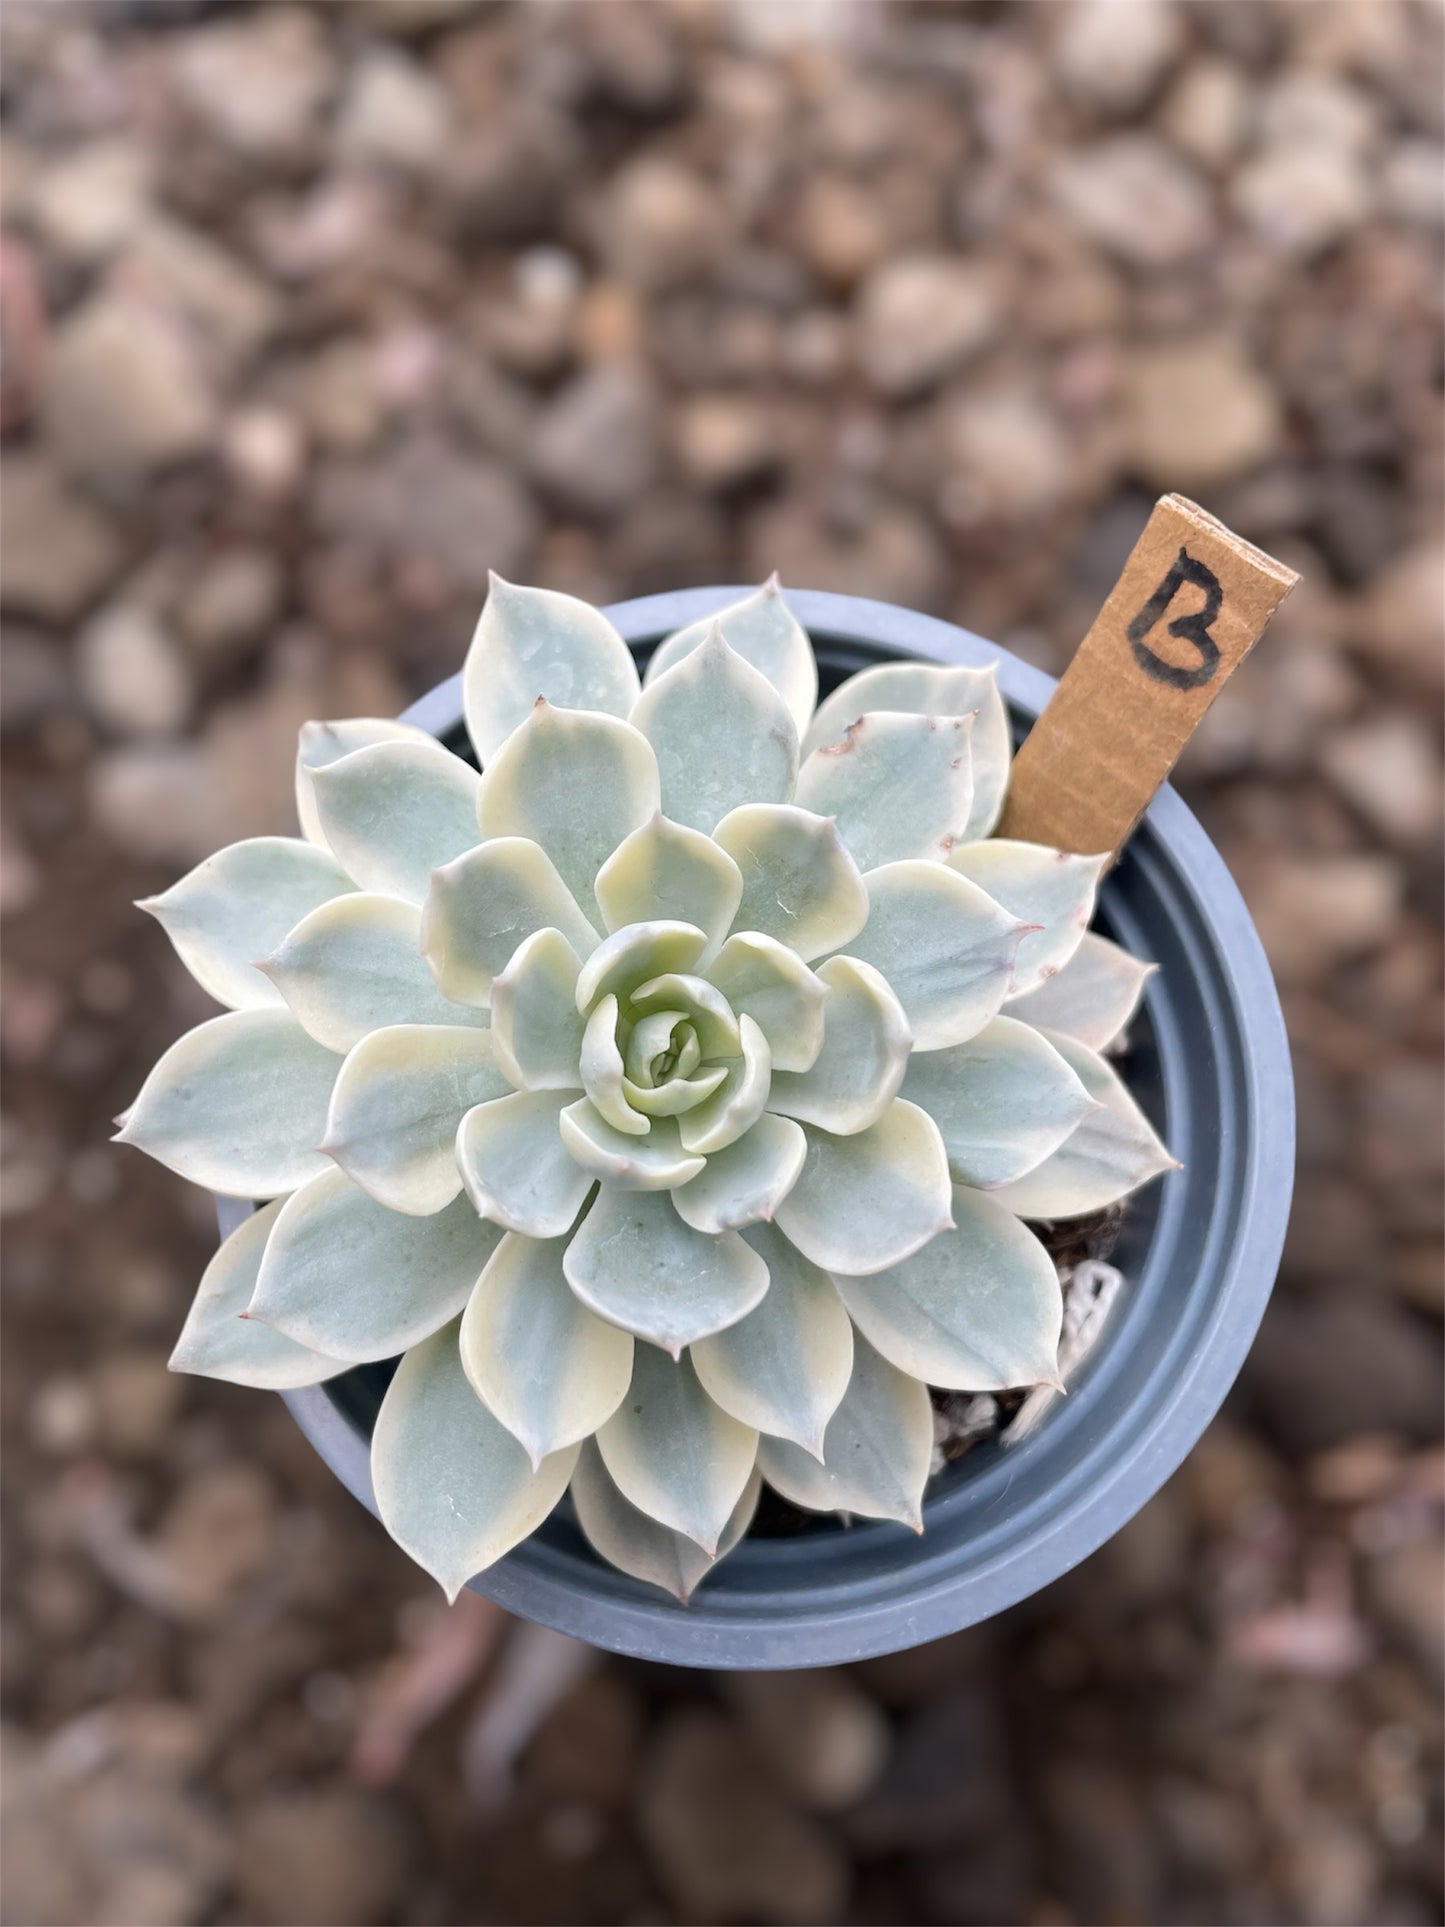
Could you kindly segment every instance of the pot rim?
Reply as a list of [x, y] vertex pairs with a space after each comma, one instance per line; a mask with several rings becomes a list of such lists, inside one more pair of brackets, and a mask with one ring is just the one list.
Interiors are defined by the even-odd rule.
[[[686, 1607], [599, 1564], [596, 1579], [578, 1581], [575, 1562], [529, 1540], [469, 1583], [519, 1615], [625, 1655], [716, 1668], [796, 1667], [847, 1662], [922, 1643], [987, 1618], [1059, 1578], [1118, 1531], [1176, 1470], [1219, 1408], [1250, 1347], [1273, 1285], [1289, 1213], [1294, 1151], [1293, 1083], [1283, 1019], [1268, 963], [1239, 891], [1200, 823], [1168, 785], [1148, 809], [1130, 850], [1155, 851], [1216, 980], [1201, 1047], [1225, 1058], [1221, 1145], [1236, 1157], [1239, 1195], [1212, 1201], [1193, 1282], [1212, 1264], [1218, 1279], [1204, 1322], [1151, 1373], [1170, 1375], [1161, 1398], [1110, 1405], [1092, 1375], [1069, 1404], [1095, 1403], [1084, 1471], [1051, 1505], [1032, 1506], [1028, 1528], [1008, 1537], [1011, 1514], [1003, 1511], [979, 1533], [966, 1571], [949, 1551], [920, 1565], [912, 1583], [879, 1598], [877, 1586], [824, 1573], [803, 1607], [796, 1595], [758, 1585], [739, 1599], [723, 1600], [705, 1586]], [[994, 663], [1006, 701], [1032, 718], [1046, 705], [1055, 680], [966, 629], [890, 604], [828, 592], [786, 591], [786, 601], [815, 640], [859, 646], [861, 653], [984, 667]], [[367, 1441], [319, 1385], [281, 1394], [308, 1439], [343, 1484], [375, 1514]], [[604, 611], [631, 644], [659, 638], [751, 591], [720, 586], [643, 596]], [[462, 713], [460, 672], [411, 705], [401, 719], [441, 736], [456, 730]], [[876, 1535], [885, 1570], [900, 1563], [887, 1549], [918, 1547], [902, 1529], [871, 1523], [849, 1536]], [[1151, 1242], [1181, 1230], [1166, 1192]], [[219, 1212], [223, 1234], [250, 1208], [224, 1199]], [[1116, 1351], [1111, 1330], [1099, 1353]], [[792, 1552], [802, 1541], [769, 1542]], [[1174, 1052], [1191, 1048], [1176, 1035]]]

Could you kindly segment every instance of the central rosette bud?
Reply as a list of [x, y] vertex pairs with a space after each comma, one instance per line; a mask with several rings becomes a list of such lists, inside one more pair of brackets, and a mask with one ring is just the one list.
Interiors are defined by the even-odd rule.
[[574, 1158], [599, 1176], [629, 1181], [639, 1188], [672, 1188], [700, 1170], [706, 1157], [737, 1141], [762, 1115], [770, 1092], [772, 1060], [766, 1037], [751, 1016], [736, 1013], [725, 992], [706, 975], [709, 941], [700, 929], [677, 921], [630, 924], [612, 934], [588, 959], [577, 979], [576, 1005], [584, 1024], [578, 1072], [586, 1101], [569, 1109], [563, 1132]]

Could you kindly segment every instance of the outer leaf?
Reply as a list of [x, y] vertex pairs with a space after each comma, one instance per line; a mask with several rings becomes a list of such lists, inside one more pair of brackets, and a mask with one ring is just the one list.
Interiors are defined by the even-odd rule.
[[515, 1084], [528, 1089], [580, 1090], [579, 1062], [584, 1026], [574, 998], [580, 965], [577, 954], [558, 929], [546, 928], [535, 932], [518, 947], [504, 972], [494, 979], [491, 992], [491, 1027], [500, 1063]]
[[965, 1040], [996, 1014], [1009, 988], [1014, 957], [1025, 927], [975, 885], [942, 865], [912, 860], [884, 866], [864, 878], [870, 906], [866, 927], [848, 944], [848, 954], [880, 969], [903, 1008], [913, 1032], [915, 1049], [929, 1051]]
[[311, 774], [315, 800], [326, 842], [359, 887], [420, 904], [427, 894], [432, 869], [448, 864], [478, 842], [476, 811], [480, 778], [461, 759], [429, 739], [423, 742], [390, 741], [359, 749]]
[[729, 937], [716, 958], [705, 968], [709, 979], [721, 990], [736, 1015], [753, 1017], [769, 1042], [774, 1070], [803, 1071], [811, 1067], [822, 1047], [824, 1031], [823, 1012], [829, 989], [788, 945], [760, 933], [739, 932]]
[[309, 721], [299, 731], [295, 781], [298, 819], [305, 839], [323, 847], [326, 841], [314, 795], [313, 773], [364, 747], [384, 742], [403, 742], [426, 745], [435, 741], [427, 732], [399, 721], [371, 718], [358, 718], [329, 722]]
[[496, 1066], [492, 1036], [484, 1029], [423, 1025], [401, 1025], [377, 1030], [357, 1044], [343, 1063], [332, 1093], [324, 1149], [367, 1194], [391, 1211], [421, 1216], [443, 1210], [463, 1188], [455, 1154], [456, 1131], [464, 1111], [505, 1094], [511, 1088]]
[[121, 1143], [133, 1144], [190, 1181], [221, 1193], [261, 1200], [291, 1191], [330, 1167], [319, 1151], [330, 1093], [340, 1060], [311, 1040], [287, 1011], [260, 1010], [225, 1013], [184, 1034], [153, 1067], [116, 1138]]
[[665, 1119], [653, 1122], [646, 1135], [629, 1135], [615, 1130], [585, 1097], [563, 1110], [559, 1120], [562, 1139], [574, 1161], [590, 1176], [599, 1178], [625, 1191], [668, 1191], [687, 1182], [703, 1169], [703, 1158], [684, 1153], [675, 1126]]
[[522, 1443], [535, 1467], [551, 1453], [588, 1437], [611, 1416], [628, 1390], [632, 1375], [634, 1342], [631, 1336], [593, 1316], [569, 1290], [561, 1266], [566, 1239], [541, 1240], [509, 1234], [502, 1239], [478, 1280], [463, 1317], [460, 1332], [460, 1359], [474, 1390], [497, 1419]]
[[607, 1471], [594, 1441], [584, 1443], [569, 1487], [581, 1530], [600, 1557], [626, 1574], [667, 1591], [684, 1604], [714, 1565], [739, 1542], [752, 1520], [761, 1486], [761, 1475], [753, 1472], [719, 1539], [716, 1554], [710, 1557], [691, 1539], [657, 1523], [622, 1496]]
[[273, 1228], [248, 1314], [315, 1350], [358, 1363], [395, 1357], [431, 1334], [460, 1311], [501, 1233], [480, 1221], [463, 1198], [426, 1218], [389, 1212], [338, 1170], [328, 1169], [285, 1201]]
[[740, 1021], [742, 1057], [729, 1065], [727, 1078], [709, 1097], [679, 1116], [678, 1127], [683, 1147], [692, 1152], [708, 1155], [724, 1150], [753, 1128], [760, 1119], [768, 1102], [771, 1074], [771, 1059], [765, 1036], [753, 1020], [745, 1016]]
[[625, 642], [602, 613], [579, 599], [559, 592], [512, 585], [492, 571], [489, 593], [463, 665], [462, 694], [468, 731], [480, 759], [486, 764], [513, 730], [526, 720], [539, 697], [561, 709], [599, 711], [625, 718], [636, 699], [640, 683], [636, 667]]
[[1061, 1032], [1100, 1052], [1115, 1043], [1137, 1008], [1147, 980], [1158, 969], [1156, 964], [1138, 961], [1119, 946], [1091, 932], [1086, 932], [1069, 962], [1036, 989], [1022, 996], [1011, 996], [1005, 1007], [1008, 1014], [1041, 1028]]
[[838, 1278], [836, 1287], [858, 1327], [885, 1358], [912, 1377], [941, 1388], [985, 1392], [1058, 1382], [1057, 1356], [1062, 1316], [1062, 1294], [1055, 1265], [1041, 1243], [1007, 1209], [976, 1191], [959, 1186], [954, 1192], [955, 1229], [944, 1233], [901, 1265], [867, 1278]]
[[787, 944], [806, 960], [846, 945], [861, 930], [868, 914], [868, 899], [861, 875], [830, 820], [791, 805], [748, 805], [731, 811], [717, 826], [713, 837], [737, 863], [744, 879], [743, 898], [735, 923], [740, 930], [758, 931]]
[[701, 644], [650, 682], [632, 712], [631, 721], [650, 740], [657, 758], [664, 811], [673, 819], [709, 835], [723, 816], [742, 803], [789, 801], [798, 772], [798, 734], [788, 709], [773, 686], [724, 642], [720, 628], [714, 627]]
[[1112, 1067], [1101, 1056], [1060, 1032], [1042, 1032], [1076, 1073], [1099, 1108], [1088, 1114], [1059, 1149], [1024, 1177], [993, 1192], [992, 1196], [1019, 1216], [1039, 1220], [1070, 1218], [1087, 1214], [1119, 1200], [1165, 1170], [1179, 1168]]
[[597, 1434], [598, 1449], [608, 1472], [623, 1495], [651, 1519], [694, 1540], [712, 1556], [753, 1472], [758, 1443], [757, 1432], [726, 1414], [707, 1397], [688, 1361], [671, 1361], [650, 1345], [636, 1347], [632, 1383], [618, 1411]]
[[684, 1221], [700, 1232], [716, 1233], [770, 1220], [800, 1174], [806, 1153], [806, 1140], [801, 1127], [788, 1118], [763, 1114], [745, 1134], [726, 1147], [709, 1155], [700, 1173], [673, 1191], [673, 1204]]
[[951, 1189], [943, 1144], [935, 1122], [916, 1106], [897, 1098], [877, 1122], [858, 1134], [840, 1137], [809, 1127], [808, 1155], [800, 1178], [776, 1211], [777, 1224], [806, 1257], [830, 1272], [861, 1276], [900, 1262], [951, 1224]]
[[606, 938], [587, 960], [579, 974], [576, 992], [577, 1010], [588, 1014], [609, 994], [621, 999], [629, 998], [639, 986], [665, 973], [689, 972], [705, 950], [707, 940], [701, 928], [667, 919], [627, 926]]
[[320, 905], [355, 888], [333, 856], [310, 842], [281, 837], [258, 837], [231, 845], [205, 860], [166, 892], [137, 905], [159, 921], [188, 971], [215, 999], [232, 1008], [280, 1006], [281, 994], [254, 965], [280, 943], [290, 929]]
[[609, 993], [595, 1008], [585, 1027], [579, 1063], [583, 1088], [594, 1107], [615, 1131], [638, 1137], [646, 1136], [649, 1127], [647, 1116], [632, 1108], [625, 1091], [626, 1080], [622, 1055], [617, 1041], [618, 1003], [616, 996]]
[[977, 712], [971, 735], [973, 798], [962, 841], [988, 837], [1001, 815], [1011, 754], [1011, 732], [993, 664], [983, 669], [941, 667], [918, 662], [898, 662], [873, 666], [848, 679], [821, 704], [802, 745], [805, 757], [822, 746], [842, 741], [849, 726], [865, 714], [886, 710], [948, 717]]
[[359, 892], [334, 899], [305, 917], [261, 966], [279, 989], [293, 1015], [311, 1037], [331, 1050], [344, 1053], [377, 1028], [406, 1024], [462, 1026], [485, 1025], [485, 1014], [447, 998], [439, 989], [421, 953], [421, 911], [396, 897]]
[[922, 1496], [929, 1473], [933, 1446], [933, 1411], [926, 1386], [885, 1361], [861, 1335], [855, 1335], [853, 1369], [846, 1391], [825, 1432], [822, 1464], [799, 1446], [780, 1439], [762, 1438], [757, 1459], [766, 1481], [792, 1503], [813, 1511], [836, 1511], [895, 1520], [922, 1532]]
[[706, 933], [709, 949], [721, 942], [732, 922], [742, 895], [742, 878], [734, 861], [708, 836], [658, 815], [624, 840], [598, 873], [594, 890], [608, 930], [615, 932], [628, 925], [666, 920], [694, 926]]
[[1026, 923], [1041, 926], [1022, 937], [1016, 957], [1010, 995], [1020, 995], [1039, 987], [1069, 961], [1079, 946], [1093, 911], [1098, 882], [1109, 856], [1078, 856], [1036, 844], [1000, 839], [960, 845], [949, 858], [950, 867], [971, 879], [1008, 911]]
[[940, 1051], [914, 1054], [903, 1083], [903, 1095], [926, 1110], [938, 1125], [948, 1154], [951, 1174], [958, 1183], [988, 1189], [1022, 1177], [1059, 1148], [1095, 1105], [1075, 1071], [1046, 1039], [1027, 1025], [1000, 1016], [964, 1043]]
[[552, 1091], [526, 1091], [492, 1099], [466, 1112], [456, 1132], [456, 1162], [469, 1200], [477, 1214], [533, 1239], [557, 1238], [572, 1228], [592, 1182], [571, 1157], [559, 1132], [558, 1119], [569, 1093]]
[[255, 1212], [231, 1233], [210, 1261], [169, 1362], [172, 1370], [265, 1389], [284, 1390], [320, 1382], [350, 1368], [345, 1362], [311, 1351], [243, 1314], [252, 1297], [267, 1239], [281, 1205], [278, 1199]]
[[799, 773], [796, 799], [801, 806], [836, 818], [840, 834], [860, 868], [866, 870], [904, 858], [943, 860], [960, 837], [969, 817], [973, 788], [970, 740], [973, 715], [941, 717], [882, 711], [864, 715], [851, 725], [841, 741], [813, 751]]
[[807, 1261], [773, 1225], [754, 1225], [744, 1233], [747, 1243], [767, 1262], [771, 1283], [760, 1305], [739, 1323], [692, 1346], [690, 1355], [702, 1386], [722, 1409], [763, 1433], [791, 1441], [821, 1459], [826, 1426], [843, 1397], [852, 1372], [854, 1351], [852, 1324], [829, 1275]]
[[603, 863], [630, 833], [648, 820], [659, 807], [658, 771], [650, 744], [630, 724], [599, 712], [563, 710], [542, 701], [496, 751], [481, 782], [477, 810], [484, 838], [522, 835], [543, 847], [579, 904], [590, 914], [594, 881]]
[[787, 705], [799, 736], [807, 729], [817, 696], [817, 668], [807, 634], [787, 607], [776, 573], [758, 591], [674, 633], [659, 646], [649, 663], [645, 681], [648, 686], [702, 645], [717, 623], [728, 645], [772, 684]]
[[465, 1376], [459, 1355], [457, 1325], [453, 1322], [407, 1353], [384, 1398], [373, 1435], [370, 1470], [381, 1521], [405, 1551], [436, 1578], [452, 1601], [472, 1575], [488, 1567], [527, 1536], [547, 1517], [565, 1488], [578, 1456], [575, 1446], [558, 1452], [533, 1469], [521, 1444], [487, 1411]]
[[507, 967], [520, 945], [542, 928], [555, 928], [580, 956], [588, 955], [597, 945], [597, 934], [585, 917], [548, 856], [535, 843], [512, 837], [491, 840], [433, 873], [422, 916], [421, 943], [429, 966], [443, 993], [457, 1002], [486, 1008], [494, 981]]
[[667, 1196], [657, 1192], [623, 1191], [605, 1181], [565, 1254], [564, 1266], [569, 1284], [582, 1301], [601, 1316], [677, 1357], [687, 1344], [738, 1321], [759, 1302], [768, 1286], [767, 1267], [734, 1231], [712, 1236], [698, 1233], [679, 1219]]
[[879, 971], [848, 956], [834, 956], [817, 971], [830, 993], [824, 1012], [825, 1034], [821, 1053], [808, 1071], [798, 1074], [774, 1073], [768, 1108], [844, 1136], [859, 1131], [876, 1121], [897, 1095], [908, 1065], [913, 1036], [900, 1003]]

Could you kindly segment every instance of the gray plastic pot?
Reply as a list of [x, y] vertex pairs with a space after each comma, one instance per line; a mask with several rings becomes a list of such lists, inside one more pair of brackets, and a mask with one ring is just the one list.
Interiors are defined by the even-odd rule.
[[[1132, 1200], [1116, 1258], [1128, 1281], [1097, 1349], [1042, 1425], [1018, 1446], [979, 1445], [932, 1483], [921, 1538], [892, 1523], [821, 1520], [791, 1537], [747, 1537], [684, 1608], [599, 1561], [582, 1538], [565, 1499], [540, 1531], [471, 1583], [511, 1611], [614, 1651], [658, 1661], [718, 1668], [785, 1668], [847, 1661], [913, 1646], [979, 1621], [1037, 1592], [1095, 1550], [1139, 1510], [1180, 1464], [1224, 1399], [1246, 1355], [1272, 1287], [1286, 1227], [1293, 1172], [1293, 1094], [1287, 1044], [1269, 967], [1238, 891], [1198, 822], [1171, 789], [1162, 790], [1103, 889], [1098, 922], [1135, 954], [1157, 961], [1126, 1067], [1131, 1086], [1185, 1168]], [[826, 593], [795, 593], [788, 600], [813, 638], [825, 691], [861, 667], [893, 657], [999, 667], [1000, 683], [1022, 734], [1047, 701], [1053, 681], [966, 630], [889, 605]], [[285, 1397], [299, 1425], [340, 1480], [374, 1513], [368, 1437], [391, 1367], [369, 1366]], [[659, 638], [746, 592], [716, 587], [644, 598], [607, 611], [641, 658]], [[459, 676], [408, 709], [405, 719], [464, 750]], [[226, 1233], [249, 1207], [223, 1200], [220, 1227]]]

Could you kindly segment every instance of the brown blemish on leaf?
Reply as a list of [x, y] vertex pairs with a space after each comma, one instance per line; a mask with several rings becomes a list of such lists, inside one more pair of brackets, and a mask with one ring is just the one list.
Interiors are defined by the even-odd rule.
[[857, 739], [865, 727], [867, 720], [865, 716], [857, 719], [846, 728], [843, 740], [835, 744], [821, 747], [814, 753], [825, 756], [840, 756], [852, 753], [857, 748]]

